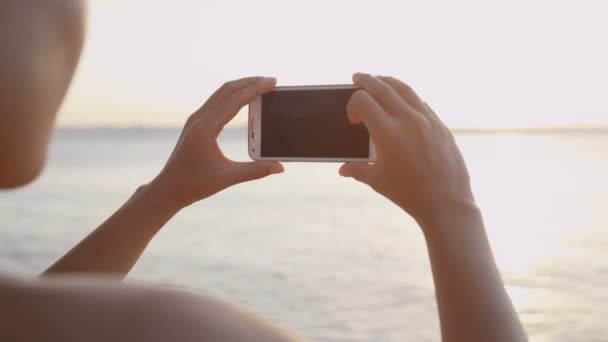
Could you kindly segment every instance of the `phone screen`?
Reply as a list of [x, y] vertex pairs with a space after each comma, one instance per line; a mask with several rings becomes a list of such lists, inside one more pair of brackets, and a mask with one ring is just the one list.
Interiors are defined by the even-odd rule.
[[260, 153], [262, 157], [291, 157], [314, 158], [369, 158], [369, 136], [366, 128], [363, 124], [354, 125], [349, 122], [346, 112], [346, 107], [351, 96], [356, 88], [336, 89], [282, 90], [270, 92], [262, 96], [261, 115], [261, 149]]

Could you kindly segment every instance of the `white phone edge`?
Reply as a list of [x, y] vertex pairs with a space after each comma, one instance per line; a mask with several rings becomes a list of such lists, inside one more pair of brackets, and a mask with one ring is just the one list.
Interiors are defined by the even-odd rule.
[[[252, 160], [296, 162], [374, 162], [376, 159], [376, 149], [370, 137], [369, 146], [369, 150], [370, 154], [369, 158], [325, 158], [281, 157], [262, 157], [261, 154], [261, 96], [257, 96], [249, 105], [248, 126], [248, 154]], [[276, 87], [273, 91], [285, 91], [296, 90], [317, 89], [321, 90], [334, 89], [352, 89], [355, 85], [323, 85], [321, 86], [290, 86]]]

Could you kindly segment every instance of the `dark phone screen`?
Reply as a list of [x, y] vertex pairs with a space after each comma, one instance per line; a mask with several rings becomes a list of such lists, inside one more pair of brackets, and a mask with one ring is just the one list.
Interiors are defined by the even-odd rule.
[[262, 96], [261, 129], [261, 157], [297, 157], [320, 158], [369, 158], [369, 135], [364, 125], [354, 125], [349, 122], [346, 112], [347, 104], [352, 94], [357, 89], [343, 89], [321, 90], [317, 89], [303, 90], [283, 90], [270, 92]]

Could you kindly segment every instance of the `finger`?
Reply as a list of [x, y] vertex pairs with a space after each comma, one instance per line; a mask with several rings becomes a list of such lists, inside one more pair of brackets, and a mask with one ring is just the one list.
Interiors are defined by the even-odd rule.
[[396, 116], [405, 110], [410, 110], [412, 109], [396, 91], [383, 81], [373, 76], [366, 74], [357, 73], [353, 75], [353, 81], [356, 86], [368, 92], [385, 110], [389, 115]]
[[189, 135], [194, 128], [198, 126], [202, 126], [202, 120], [191, 116], [187, 121], [182, 130], [174, 148], [171, 154], [170, 158], [172, 157], [183, 143], [184, 142], [184, 138]]
[[347, 114], [351, 122], [355, 124], [361, 122], [363, 122], [367, 128], [373, 140], [382, 140], [383, 133], [390, 124], [391, 117], [385, 111], [370, 94], [363, 90], [357, 90], [352, 95], [347, 105]]
[[220, 106], [226, 98], [227, 98], [232, 94], [260, 80], [264, 79], [264, 77], [258, 76], [253, 76], [231, 81], [225, 83], [213, 94], [208, 99], [205, 104], [207, 107], [212, 109]]
[[209, 97], [207, 101], [194, 113], [189, 117], [185, 123], [179, 138], [178, 141], [182, 139], [185, 131], [192, 126], [193, 122], [200, 118], [205, 111], [202, 109], [207, 108], [211, 108], [209, 109], [217, 108], [219, 103], [226, 97], [230, 95], [230, 94], [243, 88], [264, 78], [260, 76], [253, 76], [231, 81], [225, 83]]
[[253, 162], [232, 162], [231, 160], [229, 170], [226, 175], [232, 184], [236, 184], [254, 180], [263, 178], [272, 174], [276, 174], [284, 172], [283, 166], [278, 162], [255, 161]]
[[428, 115], [434, 119], [432, 120], [436, 123], [434, 124], [437, 125], [445, 131], [443, 132], [449, 133], [449, 135], [452, 135], [452, 132], [448, 127], [439, 117], [431, 107], [425, 102], [424, 104], [427, 109]]
[[366, 163], [357, 163], [346, 163], [341, 166], [339, 170], [339, 174], [344, 177], [350, 177], [355, 179], [363, 183], [367, 184], [371, 186], [373, 181], [373, 165]]
[[411, 113], [406, 112], [404, 117], [411, 119], [420, 119], [418, 120], [409, 121], [419, 123], [415, 125], [409, 125], [410, 129], [414, 129], [419, 137], [421, 133], [420, 129], [426, 125], [422, 125], [432, 123], [436, 121], [434, 116], [430, 114], [425, 104], [414, 91], [410, 86], [393, 77], [377, 76], [397, 92], [412, 109]]
[[426, 112], [426, 107], [424, 103], [410, 86], [397, 79], [393, 77], [387, 76], [378, 76], [378, 78], [382, 80], [396, 91], [410, 106], [420, 112]]
[[362, 123], [362, 121], [359, 115], [355, 113], [347, 111], [347, 115], [350, 123], [354, 125], [358, 125], [358, 124]]
[[213, 130], [219, 132], [223, 126], [229, 122], [239, 111], [242, 107], [252, 102], [257, 97], [272, 90], [276, 84], [276, 78], [263, 78], [243, 88], [227, 97], [216, 112], [212, 113], [213, 116], [208, 119]]
[[244, 87], [263, 79], [265, 77], [257, 76], [252, 77], [248, 77], [224, 83], [217, 91], [213, 93], [205, 103], [195, 112], [189, 117], [184, 125], [180, 139], [183, 137], [183, 132], [192, 125], [193, 122], [201, 118], [204, 113], [211, 111], [211, 112], [220, 105], [225, 98], [234, 92], [240, 90]]
[[428, 104], [428, 103], [424, 102], [425, 107], [431, 116], [436, 120], [440, 122], [442, 122], [438, 115], [435, 112]]

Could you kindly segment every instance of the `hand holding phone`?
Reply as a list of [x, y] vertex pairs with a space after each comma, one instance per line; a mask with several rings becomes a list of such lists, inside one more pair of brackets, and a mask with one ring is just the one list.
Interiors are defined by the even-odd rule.
[[401, 207], [419, 222], [432, 219], [433, 215], [471, 207], [475, 207], [468, 172], [461, 154], [450, 131], [430, 108], [418, 96], [409, 86], [392, 77], [376, 77], [366, 74], [355, 74], [353, 78], [355, 84], [359, 89], [352, 96], [347, 107], [349, 117], [352, 123], [363, 122], [368, 129], [377, 149], [377, 156], [375, 164], [361, 163], [346, 163], [340, 170], [341, 175], [354, 178], [368, 185]]
[[249, 129], [248, 136], [250, 157], [255, 160], [304, 161], [321, 161], [325, 162], [346, 161], [354, 161], [369, 162], [375, 160], [375, 148], [364, 125], [349, 122], [346, 111], [347, 104], [356, 89], [353, 85], [334, 85], [332, 86], [313, 86], [279, 87], [255, 99], [249, 106]]
[[250, 77], [224, 83], [205, 103], [202, 107], [189, 117], [174, 150], [162, 171], [149, 185], [163, 202], [178, 209], [210, 196], [232, 185], [265, 177], [271, 174], [283, 172], [283, 166], [277, 162], [260, 161], [250, 162], [235, 162], [225, 157], [218, 145], [217, 138], [223, 128], [238, 112], [242, 107], [250, 103], [254, 98], [271, 90], [275, 87], [276, 80], [272, 78], [254, 77]]

